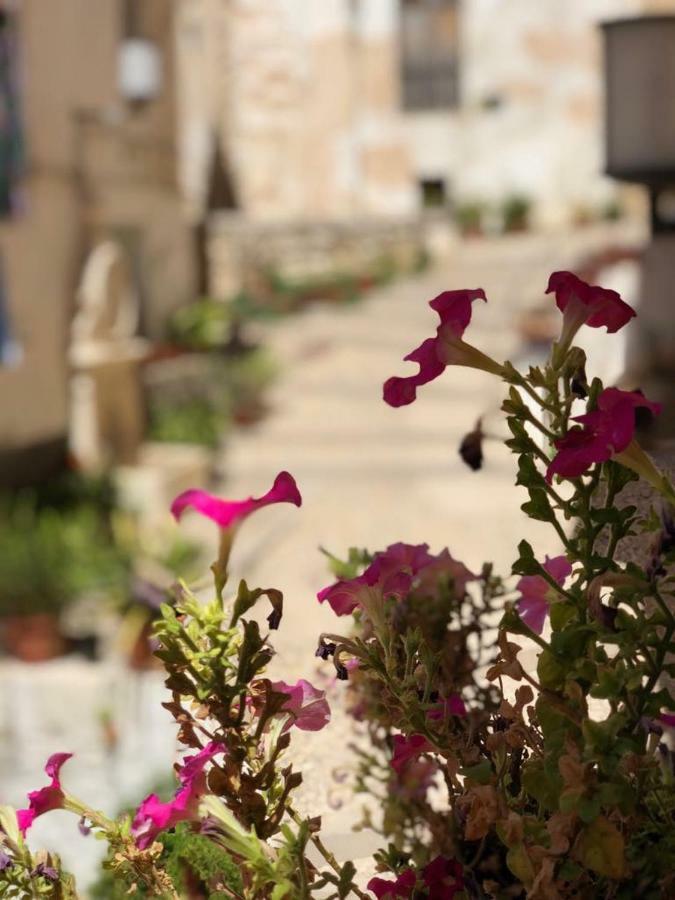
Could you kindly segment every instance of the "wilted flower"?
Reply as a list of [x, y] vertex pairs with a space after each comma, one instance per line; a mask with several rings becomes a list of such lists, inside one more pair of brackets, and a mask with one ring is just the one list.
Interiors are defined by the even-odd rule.
[[482, 466], [483, 458], [482, 444], [484, 436], [481, 425], [481, 419], [479, 419], [475, 427], [472, 431], [465, 435], [460, 444], [459, 450], [459, 454], [466, 465], [474, 471], [480, 470]]
[[65, 797], [60, 785], [60, 770], [63, 765], [74, 754], [66, 753], [56, 753], [49, 757], [45, 767], [45, 772], [51, 779], [51, 783], [47, 786], [28, 794], [29, 808], [17, 810], [17, 820], [19, 828], [24, 835], [37, 817], [49, 811], [63, 807]]
[[149, 795], [139, 806], [132, 823], [132, 833], [139, 848], [144, 849], [153, 843], [158, 834], [165, 829], [175, 826], [178, 822], [192, 819], [197, 815], [199, 800], [207, 790], [205, 768], [215, 755], [226, 752], [224, 745], [211, 741], [200, 752], [185, 758], [182, 766], [178, 769], [179, 787], [171, 801], [162, 802], [156, 794]]
[[11, 857], [0, 847], [0, 872], [7, 870], [13, 866], [13, 861]]
[[[635, 410], [644, 407], [656, 416], [660, 412], [661, 406], [648, 400], [639, 392], [629, 392], [614, 388], [607, 388], [598, 395], [597, 408], [591, 412], [573, 418], [582, 428], [574, 427], [566, 435], [555, 442], [558, 452], [549, 465], [546, 478], [550, 484], [554, 475], [570, 478], [578, 477], [594, 464], [604, 462], [627, 450], [633, 439], [635, 428]], [[630, 465], [629, 460], [623, 459], [624, 464]]]
[[444, 291], [428, 304], [440, 317], [435, 338], [428, 338], [403, 359], [417, 363], [420, 371], [415, 375], [406, 377], [391, 377], [384, 384], [383, 394], [385, 402], [394, 407], [410, 404], [416, 399], [417, 389], [441, 375], [448, 365], [458, 365], [481, 369], [496, 374], [501, 374], [502, 368], [498, 363], [461, 339], [471, 319], [471, 304], [476, 299], [487, 300], [483, 289]]
[[[545, 578], [539, 575], [531, 575], [520, 578], [516, 589], [520, 591], [521, 596], [517, 603], [518, 612], [521, 618], [529, 628], [537, 634], [541, 634], [551, 601], [555, 599], [557, 592]], [[564, 555], [553, 558], [546, 556], [543, 568], [561, 587], [572, 571], [572, 567], [566, 557]]]

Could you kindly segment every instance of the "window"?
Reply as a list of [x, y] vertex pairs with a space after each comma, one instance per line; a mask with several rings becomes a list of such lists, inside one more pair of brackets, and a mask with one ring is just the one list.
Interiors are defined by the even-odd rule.
[[401, 56], [403, 107], [408, 110], [447, 109], [457, 107], [459, 100], [458, 62], [458, 40], [459, 0], [402, 0], [401, 13]]

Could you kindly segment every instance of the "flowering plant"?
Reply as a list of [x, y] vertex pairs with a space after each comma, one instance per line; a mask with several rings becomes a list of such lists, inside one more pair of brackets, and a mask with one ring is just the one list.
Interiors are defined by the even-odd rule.
[[[658, 415], [659, 407], [641, 395], [586, 380], [584, 353], [572, 343], [581, 326], [617, 331], [634, 313], [616, 293], [583, 283], [570, 273], [554, 273], [549, 284], [562, 315], [561, 335], [546, 365], [521, 373], [508, 362], [497, 362], [464, 341], [475, 299], [487, 299], [481, 290], [446, 292], [430, 303], [441, 319], [436, 332], [406, 358], [419, 365], [418, 375], [388, 379], [384, 399], [394, 407], [414, 402], [419, 389], [453, 365], [472, 366], [501, 379], [507, 388], [503, 409], [511, 436], [506, 443], [518, 459], [517, 482], [529, 493], [523, 513], [552, 526], [551, 555], [540, 556], [523, 540], [509, 579], [497, 576], [489, 564], [473, 573], [446, 549], [433, 553], [427, 545], [394, 544], [378, 552], [350, 551], [347, 562], [330, 557], [336, 580], [318, 594], [349, 627], [319, 636], [317, 657], [332, 661], [351, 712], [370, 742], [356, 747], [357, 787], [375, 796], [378, 814], [365, 821], [384, 838], [376, 859], [379, 874], [360, 886], [353, 863], [339, 864], [321, 839], [321, 818], [300, 816], [294, 797], [302, 779], [286, 758], [294, 729], [320, 730], [331, 716], [323, 693], [301, 677], [294, 685], [265, 677], [274, 649], [251, 610], [260, 602], [270, 603], [269, 632], [280, 626], [283, 596], [274, 588], [251, 590], [244, 581], [228, 594], [228, 560], [233, 538], [247, 515], [273, 502], [302, 503], [293, 476], [282, 472], [264, 497], [228, 503], [196, 490], [180, 496], [172, 507], [177, 518], [190, 506], [219, 525], [219, 556], [213, 567], [216, 599], [201, 603], [183, 583], [166, 606], [156, 630], [180, 741], [188, 752], [177, 767], [178, 785], [171, 800], [149, 795], [131, 816], [109, 819], [63, 790], [59, 772], [70, 755], [57, 753], [46, 763], [50, 784], [30, 794], [25, 810], [0, 810], [0, 896], [73, 897], [76, 889], [53, 855], [31, 853], [24, 839], [34, 819], [56, 808], [69, 809], [111, 844], [107, 865], [117, 877], [155, 896], [180, 896], [165, 860], [166, 834], [187, 828], [234, 859], [239, 879], [211, 871], [198, 896], [278, 900], [315, 897], [444, 898], [667, 898], [675, 895], [675, 764], [666, 734], [675, 723], [669, 680], [675, 676], [675, 651], [673, 487], [635, 440], [636, 410]], [[645, 567], [618, 561], [623, 539], [640, 534], [650, 549]], [[653, 488], [652, 508], [639, 511], [621, 492], [639, 476]], [[472, 468], [480, 468], [482, 432], [478, 426], [468, 443]], [[537, 650], [536, 667], [524, 666], [519, 656], [527, 646]]]

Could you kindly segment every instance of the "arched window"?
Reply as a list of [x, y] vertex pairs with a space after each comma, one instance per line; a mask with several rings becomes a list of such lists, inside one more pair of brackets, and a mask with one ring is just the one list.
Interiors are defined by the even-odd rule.
[[459, 48], [459, 0], [401, 0], [401, 63], [403, 108], [409, 110], [451, 109], [459, 104], [459, 68], [458, 64]]

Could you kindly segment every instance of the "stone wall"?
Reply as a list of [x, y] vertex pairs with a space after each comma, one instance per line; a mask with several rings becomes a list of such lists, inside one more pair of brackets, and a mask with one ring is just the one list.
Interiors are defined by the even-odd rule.
[[183, 0], [178, 29], [179, 63], [181, 67], [181, 112], [182, 181], [195, 216], [204, 205], [208, 164], [214, 137], [218, 139], [236, 191], [239, 208], [255, 221], [347, 219], [362, 214], [393, 217], [409, 215], [415, 207], [414, 187], [399, 114], [396, 50], [398, 42], [396, 0], [371, 0], [357, 5], [346, 0], [282, 0], [233, 0], [227, 4], [212, 0]]
[[410, 271], [419, 263], [424, 244], [419, 221], [415, 219], [398, 220], [376, 219], [349, 222], [281, 223], [262, 224], [249, 221], [236, 214], [215, 216], [210, 227], [209, 252], [211, 263], [211, 294], [218, 298], [228, 298], [241, 291], [255, 291], [265, 277], [272, 273], [288, 280], [320, 279], [338, 275], [363, 276], [383, 264], [397, 271]]
[[460, 104], [457, 109], [406, 114], [406, 132], [417, 178], [445, 178], [451, 199], [457, 202], [479, 198], [497, 202], [514, 193], [524, 193], [535, 199], [537, 219], [543, 225], [563, 225], [586, 211], [597, 211], [616, 194], [616, 184], [601, 175], [604, 167], [602, 46], [599, 23], [604, 20], [645, 13], [675, 12], [674, 0], [565, 0], [523, 0], [517, 3], [504, 3], [500, 0], [472, 0], [459, 6]]

